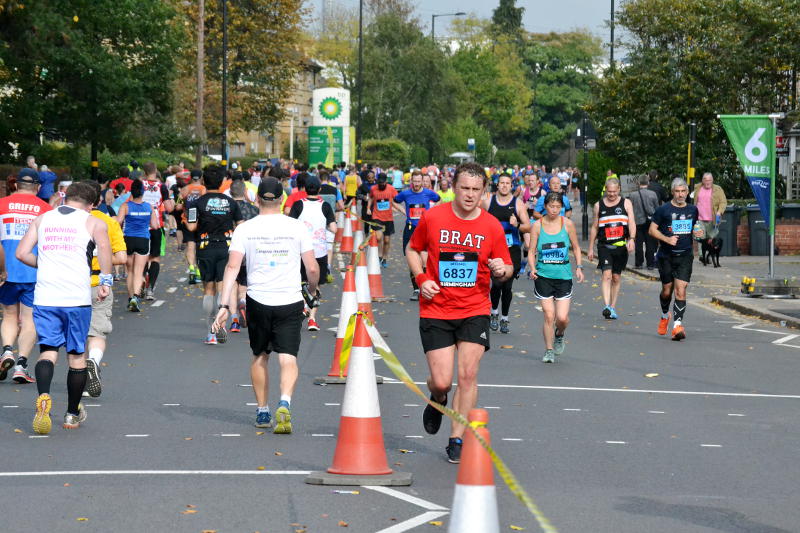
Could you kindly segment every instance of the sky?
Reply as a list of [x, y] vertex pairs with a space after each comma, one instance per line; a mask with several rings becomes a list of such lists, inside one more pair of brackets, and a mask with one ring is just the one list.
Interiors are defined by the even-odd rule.
[[[610, 17], [611, 0], [517, 0], [516, 7], [524, 7], [523, 24], [526, 30], [538, 33], [552, 31], [561, 32], [579, 28], [585, 28], [607, 42], [610, 32], [606, 24]], [[416, 13], [429, 30], [432, 14], [450, 13], [463, 11], [484, 18], [490, 18], [499, 1], [494, 0], [411, 0], [416, 6]], [[448, 18], [436, 18], [436, 35], [445, 35], [449, 28]], [[324, 0], [307, 0], [307, 5], [313, 8], [314, 16], [319, 18]], [[333, 2], [348, 6], [358, 6], [358, 0], [333, 0]], [[622, 0], [614, 1], [617, 8]]]

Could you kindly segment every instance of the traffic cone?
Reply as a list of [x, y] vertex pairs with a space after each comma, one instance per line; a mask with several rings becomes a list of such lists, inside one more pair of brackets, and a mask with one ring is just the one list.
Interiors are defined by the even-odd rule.
[[365, 238], [363, 226], [363, 222], [361, 220], [357, 215], [353, 217], [354, 222], [353, 229], [353, 239], [354, 243], [353, 246], [354, 252], [357, 252], [363, 243]]
[[375, 231], [370, 234], [369, 244], [367, 251], [367, 267], [371, 297], [373, 301], [379, 301], [385, 299], [382, 283], [382, 276], [380, 262], [379, 244]]
[[364, 250], [354, 255], [354, 263], [358, 257], [355, 271], [356, 292], [359, 311], [364, 312], [371, 322], [375, 322], [374, 316], [371, 304], [371, 297], [369, 277], [367, 266], [366, 254]]
[[331, 366], [327, 376], [317, 377], [314, 381], [315, 384], [345, 384], [347, 375], [347, 367], [343, 371], [342, 377], [340, 377], [340, 354], [348, 322], [350, 318], [358, 309], [356, 291], [355, 270], [352, 266], [348, 266], [346, 270], [343, 286], [342, 299], [340, 309], [337, 333]]
[[344, 232], [345, 215], [345, 211], [339, 211], [336, 216], [337, 230], [335, 234], [334, 243], [337, 244], [341, 244], [342, 240], [343, 230]]
[[[477, 531], [485, 533], [499, 533], [499, 522], [492, 462], [489, 454], [468, 428], [464, 435], [461, 459], [458, 472], [448, 533], [469, 533]], [[490, 433], [486, 426], [489, 418], [486, 409], [472, 409], [469, 413], [468, 420], [477, 424], [476, 430], [486, 442], [490, 444]]]
[[395, 472], [389, 467], [384, 443], [371, 340], [363, 322], [363, 317], [359, 315], [356, 322], [349, 364], [349, 373], [343, 399], [339, 430], [332, 466], [325, 472], [313, 472], [306, 478], [305, 483], [323, 485], [411, 485], [411, 473]]
[[341, 253], [352, 253], [354, 248], [353, 233], [351, 215], [346, 214], [344, 220], [344, 226], [339, 251]]

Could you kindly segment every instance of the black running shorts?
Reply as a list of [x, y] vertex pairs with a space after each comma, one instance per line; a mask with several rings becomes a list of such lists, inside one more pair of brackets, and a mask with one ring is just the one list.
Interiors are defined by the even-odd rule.
[[380, 227], [375, 226], [374, 231], [378, 232], [382, 232], [386, 236], [392, 236], [395, 232], [394, 221], [387, 221], [373, 220], [373, 223], [379, 225]]
[[150, 257], [159, 257], [165, 254], [162, 248], [162, 242], [164, 238], [164, 229], [150, 229]]
[[658, 254], [656, 258], [662, 284], [670, 284], [676, 279], [687, 282], [690, 282], [692, 272], [694, 256], [691, 251], [687, 251], [681, 255], [660, 256]]
[[197, 263], [201, 273], [201, 278], [203, 282], [220, 282], [223, 280], [224, 272], [228, 259], [228, 246], [209, 246], [197, 251]]
[[544, 300], [553, 298], [556, 300], [566, 300], [572, 298], [573, 280], [556, 279], [539, 276], [535, 279], [534, 288], [534, 293], [537, 299]]
[[272, 352], [289, 354], [296, 357], [299, 351], [301, 336], [301, 331], [304, 318], [303, 312], [304, 302], [302, 301], [280, 306], [269, 306], [262, 304], [247, 295], [246, 302], [248, 331], [251, 350], [254, 356]]
[[626, 246], [617, 246], [609, 247], [603, 244], [598, 244], [598, 269], [604, 271], [610, 269], [613, 274], [620, 274], [626, 267], [628, 260], [628, 251]]
[[468, 342], [483, 345], [486, 351], [490, 348], [489, 330], [489, 315], [480, 315], [459, 319], [446, 320], [420, 317], [419, 322], [419, 328], [423, 350], [427, 352], [456, 345], [458, 341]]
[[140, 237], [125, 236], [124, 239], [127, 249], [127, 253], [129, 256], [136, 255], [149, 255], [150, 249], [150, 238]]

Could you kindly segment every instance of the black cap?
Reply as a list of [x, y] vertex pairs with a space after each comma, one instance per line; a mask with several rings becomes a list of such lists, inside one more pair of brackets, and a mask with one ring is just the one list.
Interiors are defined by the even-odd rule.
[[380, 183], [386, 183], [388, 179], [388, 176], [384, 173], [379, 173], [377, 177], [377, 182]]
[[202, 178], [203, 172], [201, 169], [192, 169], [190, 175], [191, 175], [191, 179], [196, 180], [198, 180]]
[[39, 184], [40, 182], [39, 175], [37, 171], [31, 168], [25, 168], [21, 169], [17, 176], [17, 183], [24, 183]]
[[317, 193], [320, 189], [321, 185], [319, 178], [315, 175], [309, 175], [306, 179], [305, 185], [305, 189], [309, 194], [313, 194]]
[[258, 187], [258, 196], [264, 200], [271, 201], [282, 197], [283, 193], [283, 188], [280, 181], [272, 177], [267, 177], [261, 181]]

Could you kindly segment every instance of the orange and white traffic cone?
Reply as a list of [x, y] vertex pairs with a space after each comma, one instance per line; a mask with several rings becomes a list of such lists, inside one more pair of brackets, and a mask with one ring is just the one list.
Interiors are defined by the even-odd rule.
[[353, 227], [353, 243], [354, 252], [358, 252], [359, 249], [364, 241], [365, 237], [364, 232], [364, 224], [358, 216], [354, 216], [353, 219], [354, 220]]
[[343, 232], [340, 245], [339, 252], [344, 254], [348, 253], [352, 253], [354, 248], [353, 231], [351, 215], [345, 213]]
[[343, 369], [343, 373], [340, 378], [340, 354], [348, 322], [352, 314], [356, 313], [358, 309], [356, 290], [355, 270], [352, 266], [348, 266], [345, 273], [336, 340], [330, 369], [327, 376], [317, 377], [314, 381], [315, 384], [345, 384], [348, 373], [348, 368]]
[[344, 211], [338, 211], [336, 215], [337, 230], [335, 234], [334, 243], [340, 245], [342, 241], [343, 231], [344, 231], [345, 215], [346, 215]]
[[369, 243], [367, 250], [367, 268], [370, 292], [373, 301], [378, 301], [385, 298], [382, 283], [382, 276], [380, 262], [380, 255], [376, 233], [372, 232], [370, 236]]
[[355, 273], [356, 291], [358, 306], [358, 310], [365, 313], [368, 318], [373, 322], [375, 321], [373, 311], [371, 304], [371, 297], [369, 277], [367, 266], [366, 254], [363, 250], [359, 253], [356, 253], [354, 257], [354, 263], [358, 257]]
[[363, 318], [360, 314], [356, 320], [352, 349], [350, 354], [348, 378], [344, 394], [337, 442], [332, 465], [326, 472], [312, 472], [305, 481], [310, 484], [327, 485], [411, 485], [411, 473], [396, 472], [389, 468], [384, 443], [371, 340], [363, 322]]
[[[477, 531], [488, 533], [499, 533], [499, 522], [492, 462], [489, 454], [483, 447], [469, 429], [464, 433], [461, 457], [456, 484], [448, 533], [469, 533]], [[476, 425], [476, 430], [486, 442], [490, 444], [490, 433], [486, 426], [489, 418], [486, 409], [472, 409], [469, 413], [468, 420]]]

